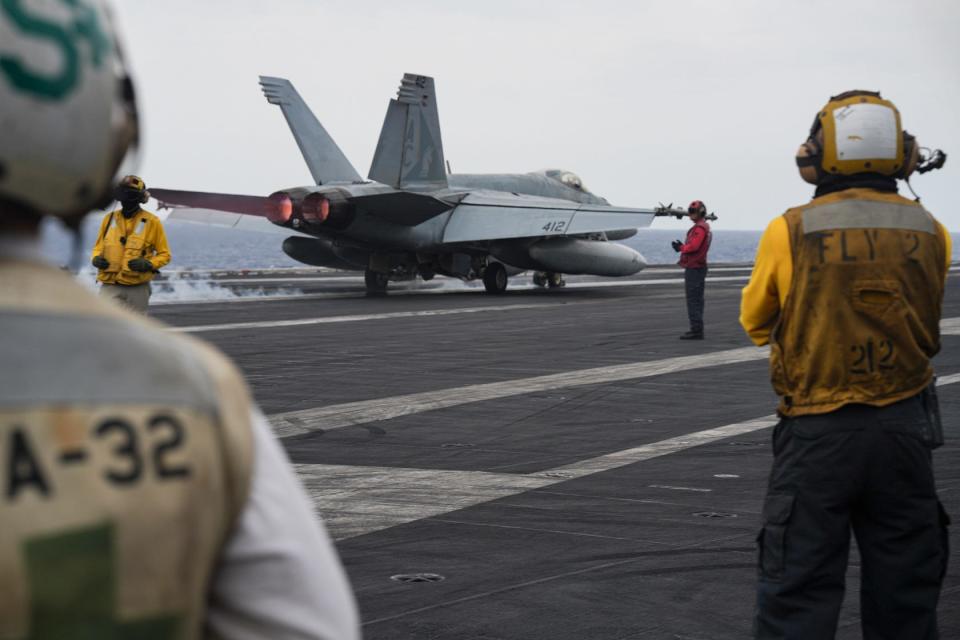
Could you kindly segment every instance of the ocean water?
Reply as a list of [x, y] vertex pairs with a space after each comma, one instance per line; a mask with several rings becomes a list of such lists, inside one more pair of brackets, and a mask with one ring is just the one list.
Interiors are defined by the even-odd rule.
[[[285, 255], [280, 248], [284, 235], [220, 227], [177, 221], [167, 221], [165, 227], [173, 258], [168, 270], [211, 269], [228, 269], [232, 270], [278, 268], [304, 266]], [[712, 263], [748, 263], [753, 262], [761, 231], [738, 231], [715, 229], [709, 257]], [[621, 242], [640, 252], [651, 266], [676, 264], [677, 256], [671, 246], [671, 241], [683, 237], [684, 231], [680, 229], [654, 229], [641, 229], [637, 235]], [[67, 265], [72, 251], [72, 238], [58, 223], [49, 222], [44, 225], [42, 246], [44, 254], [55, 264]], [[83, 226], [84, 263], [88, 262], [89, 252], [95, 243], [99, 222], [99, 216], [90, 216]], [[959, 239], [954, 235], [954, 260], [958, 259]]]

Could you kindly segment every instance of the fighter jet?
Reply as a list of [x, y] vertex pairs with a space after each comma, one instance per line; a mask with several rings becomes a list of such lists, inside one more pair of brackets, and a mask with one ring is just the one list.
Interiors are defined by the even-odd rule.
[[172, 208], [171, 218], [235, 226], [244, 216], [262, 217], [294, 234], [284, 240], [281, 248], [290, 257], [304, 264], [364, 272], [368, 294], [385, 294], [390, 280], [430, 279], [439, 274], [468, 281], [481, 278], [487, 292], [497, 294], [506, 291], [509, 276], [533, 269], [538, 286], [559, 286], [564, 274], [624, 276], [635, 274], [647, 265], [639, 252], [612, 241], [629, 238], [659, 215], [686, 215], [682, 210], [620, 208], [591, 193], [576, 174], [559, 169], [522, 174], [449, 174], [443, 152], [434, 80], [428, 76], [404, 74], [397, 97], [390, 101], [367, 181], [358, 173], [287, 79], [260, 76], [260, 84], [268, 102], [280, 107], [316, 184], [278, 190], [267, 197], [151, 188], [161, 207]]

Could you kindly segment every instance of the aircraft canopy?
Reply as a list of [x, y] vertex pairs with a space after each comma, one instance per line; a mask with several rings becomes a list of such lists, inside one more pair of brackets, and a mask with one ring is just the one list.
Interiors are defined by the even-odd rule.
[[578, 191], [586, 193], [591, 193], [584, 185], [580, 177], [576, 174], [569, 171], [558, 169], [551, 169], [543, 171], [547, 177], [560, 182], [566, 186]]

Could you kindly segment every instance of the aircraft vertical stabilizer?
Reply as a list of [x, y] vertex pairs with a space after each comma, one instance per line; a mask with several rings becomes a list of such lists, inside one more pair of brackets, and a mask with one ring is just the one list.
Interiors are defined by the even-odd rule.
[[361, 177], [318, 120], [289, 81], [282, 78], [260, 76], [260, 82], [263, 92], [269, 103], [280, 106], [297, 143], [312, 175], [317, 184], [362, 182]]
[[447, 184], [437, 105], [433, 78], [405, 73], [398, 93], [398, 97], [390, 102], [369, 174], [370, 179], [396, 188], [413, 190], [446, 188]]

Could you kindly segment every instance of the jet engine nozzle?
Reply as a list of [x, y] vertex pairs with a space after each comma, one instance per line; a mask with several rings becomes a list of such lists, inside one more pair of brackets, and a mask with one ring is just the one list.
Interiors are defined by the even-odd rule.
[[301, 207], [301, 213], [304, 220], [309, 223], [320, 224], [324, 223], [329, 217], [331, 208], [329, 199], [322, 193], [312, 193], [305, 198]]
[[308, 194], [303, 200], [299, 207], [299, 215], [306, 224], [314, 226], [322, 225], [326, 228], [337, 230], [341, 230], [349, 226], [355, 216], [354, 207], [339, 190], [328, 190]]
[[280, 226], [286, 226], [290, 221], [293, 216], [294, 210], [294, 203], [290, 195], [286, 192], [280, 191], [270, 195], [267, 200], [267, 209], [266, 213], [269, 221]]

